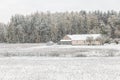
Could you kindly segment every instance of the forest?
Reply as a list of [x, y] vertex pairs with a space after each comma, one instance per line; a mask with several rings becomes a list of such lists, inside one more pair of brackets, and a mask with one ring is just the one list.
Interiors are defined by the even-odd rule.
[[11, 17], [10, 21], [6, 24], [2, 23], [0, 23], [0, 43], [41, 43], [50, 41], [57, 42], [67, 34], [99, 34], [103, 34], [107, 36], [109, 38], [115, 39], [116, 38], [120, 38], [120, 12], [112, 11], [108, 11], [104, 12], [97, 10], [99, 11], [93, 11], [89, 12], [85, 11], [81, 10], [83, 11], [75, 12], [58, 12], [52, 13], [48, 11], [49, 12], [36, 12], [32, 14], [28, 15], [23, 15], [17, 14]]

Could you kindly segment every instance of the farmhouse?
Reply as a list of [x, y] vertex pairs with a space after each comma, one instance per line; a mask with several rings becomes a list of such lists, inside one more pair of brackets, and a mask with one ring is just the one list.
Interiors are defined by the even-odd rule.
[[102, 43], [102, 39], [101, 34], [79, 34], [81, 35], [76, 34], [74, 35], [68, 35], [64, 36], [62, 40], [60, 40], [60, 44], [67, 45], [101, 45]]

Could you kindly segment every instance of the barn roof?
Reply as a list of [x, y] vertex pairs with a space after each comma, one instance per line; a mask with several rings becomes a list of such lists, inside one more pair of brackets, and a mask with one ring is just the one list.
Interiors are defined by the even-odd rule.
[[70, 41], [72, 40], [67, 40], [62, 39], [62, 40], [59, 41]]
[[95, 38], [101, 37], [101, 34], [82, 34], [78, 35], [76, 34], [74, 35], [66, 35], [70, 38], [72, 39], [70, 40], [85, 40], [89, 37], [93, 37], [93, 39], [97, 39]]

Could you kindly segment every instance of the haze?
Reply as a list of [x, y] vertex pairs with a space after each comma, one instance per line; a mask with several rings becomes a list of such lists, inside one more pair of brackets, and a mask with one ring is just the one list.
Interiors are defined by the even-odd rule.
[[120, 5], [119, 6], [120, 1], [118, 0], [0, 0], [0, 22], [2, 22], [7, 23], [10, 19], [11, 16], [17, 14], [22, 14], [24, 15], [33, 13], [37, 11], [39, 12], [43, 11], [42, 12], [50, 11], [51, 12], [58, 12], [73, 11], [78, 11], [82, 10], [91, 11], [98, 10], [103, 11], [112, 10], [119, 11]]

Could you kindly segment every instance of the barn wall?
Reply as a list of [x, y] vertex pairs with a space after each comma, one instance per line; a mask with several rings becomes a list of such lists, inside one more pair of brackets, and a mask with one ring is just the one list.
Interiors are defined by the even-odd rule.
[[72, 43], [72, 45], [84, 45], [85, 43], [85, 41], [81, 40], [73, 40]]
[[90, 43], [85, 40], [73, 40], [72, 43], [72, 45], [101, 45], [100, 41], [94, 41]]
[[101, 45], [101, 42], [99, 41], [95, 41], [93, 42], [97, 45]]

